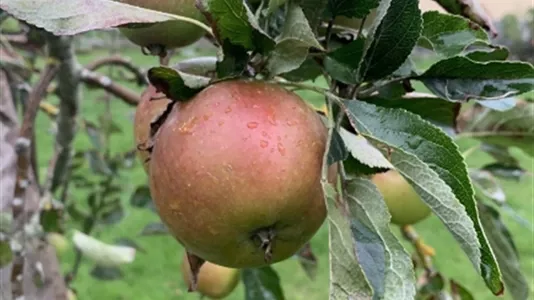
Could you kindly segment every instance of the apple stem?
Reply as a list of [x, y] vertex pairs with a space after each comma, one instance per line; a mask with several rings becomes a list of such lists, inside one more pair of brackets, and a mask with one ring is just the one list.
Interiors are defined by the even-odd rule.
[[275, 233], [273, 229], [271, 228], [267, 228], [269, 229], [263, 229], [257, 232], [255, 235], [260, 241], [260, 247], [264, 252], [264, 256], [265, 262], [269, 263], [271, 261], [272, 257], [272, 250], [273, 242], [275, 237]]

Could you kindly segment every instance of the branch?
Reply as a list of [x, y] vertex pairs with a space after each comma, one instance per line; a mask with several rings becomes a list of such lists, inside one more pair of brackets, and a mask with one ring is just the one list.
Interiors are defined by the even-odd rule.
[[145, 73], [142, 69], [137, 67], [128, 59], [126, 59], [118, 55], [115, 55], [107, 57], [98, 59], [86, 65], [85, 68], [90, 71], [96, 71], [100, 68], [106, 66], [117, 66], [122, 67], [128, 70], [134, 74], [138, 83], [144, 85], [148, 84], [148, 82]]
[[435, 254], [435, 250], [431, 247], [424, 243], [422, 238], [420, 237], [412, 226], [407, 225], [401, 227], [402, 233], [407, 240], [412, 243], [421, 262], [422, 263], [427, 275], [431, 275], [435, 272], [434, 268], [432, 264], [432, 258]]
[[[31, 152], [32, 138], [34, 135], [34, 125], [40, 102], [46, 92], [48, 86], [54, 78], [58, 70], [58, 64], [54, 61], [50, 61], [46, 66], [38, 82], [32, 90], [29, 96], [27, 109], [26, 109], [19, 135], [15, 143], [15, 149], [17, 156], [16, 164], [17, 168], [16, 177], [16, 181], [12, 206], [13, 220], [15, 220], [15, 232], [24, 232], [26, 224], [26, 215], [24, 214], [27, 209], [27, 202], [31, 201], [31, 192], [28, 192], [28, 187], [37, 183], [31, 181]], [[15, 280], [13, 294], [16, 298], [25, 294], [22, 281], [17, 279], [22, 278], [25, 267], [25, 260], [22, 254], [25, 252], [26, 236], [21, 236], [18, 241], [22, 248], [17, 250], [11, 278]]]
[[81, 81], [85, 83], [85, 84], [97, 86], [118, 97], [128, 104], [134, 106], [135, 106], [142, 100], [139, 94], [121, 85], [114, 83], [109, 77], [90, 71], [84, 68], [81, 73]]
[[60, 70], [58, 78], [58, 95], [60, 99], [59, 109], [59, 113], [57, 117], [57, 125], [58, 131], [56, 137], [56, 149], [59, 149], [58, 157], [56, 163], [53, 173], [53, 177], [50, 189], [52, 193], [60, 186], [69, 164], [71, 156], [71, 146], [77, 128], [76, 123], [76, 116], [78, 112], [79, 102], [79, 80], [81, 68], [76, 60], [72, 43], [72, 38], [64, 36], [60, 37], [48, 33], [48, 39], [50, 51], [50, 56], [60, 61]]

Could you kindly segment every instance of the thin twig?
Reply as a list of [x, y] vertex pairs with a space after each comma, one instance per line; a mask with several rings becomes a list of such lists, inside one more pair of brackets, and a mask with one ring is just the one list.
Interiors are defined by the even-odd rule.
[[332, 33], [332, 29], [334, 21], [333, 17], [330, 21], [329, 19], [328, 25], [326, 30], [325, 47], [327, 49], [328, 49]]
[[145, 73], [142, 69], [137, 67], [128, 59], [126, 59], [118, 55], [113, 55], [108, 57], [98, 59], [86, 65], [85, 68], [86, 69], [94, 72], [101, 68], [105, 66], [115, 66], [122, 67], [126, 69], [135, 75], [137, 82], [141, 83], [146, 84], [148, 83], [146, 78]]
[[84, 69], [81, 73], [80, 80], [85, 83], [89, 85], [93, 85], [101, 88], [124, 101], [126, 103], [130, 105], [135, 106], [142, 100], [139, 94], [121, 85], [114, 83], [109, 77]]
[[435, 271], [432, 262], [432, 256], [434, 256], [434, 249], [424, 243], [422, 239], [411, 225], [406, 225], [401, 227], [401, 231], [404, 236], [407, 240], [411, 242], [415, 249], [417, 254], [420, 259], [427, 274], [428, 275], [432, 275]]
[[358, 32], [357, 38], [358, 38], [362, 37], [362, 33], [365, 26], [364, 27], [367, 18], [367, 14], [364, 18], [362, 18], [360, 26]]

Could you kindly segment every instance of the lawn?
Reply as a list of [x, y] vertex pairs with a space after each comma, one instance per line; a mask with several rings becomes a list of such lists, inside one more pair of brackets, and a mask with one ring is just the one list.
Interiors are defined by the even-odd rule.
[[[126, 216], [119, 224], [111, 226], [100, 225], [95, 228], [94, 235], [105, 242], [112, 242], [118, 238], [127, 237], [139, 244], [147, 252], [138, 252], [134, 263], [121, 267], [125, 278], [114, 281], [98, 281], [89, 274], [93, 264], [87, 260], [83, 261], [74, 285], [80, 300], [93, 299], [134, 299], [138, 300], [161, 299], [199, 299], [198, 295], [187, 293], [179, 269], [184, 249], [170, 236], [139, 236], [140, 231], [147, 223], [157, 221], [157, 215], [150, 210], [129, 207], [129, 196], [138, 185], [146, 184], [147, 179], [139, 162], [131, 171], [118, 179], [124, 188], [121, 199], [126, 209]], [[428, 243], [436, 249], [435, 265], [445, 275], [453, 278], [470, 289], [477, 299], [494, 299], [456, 242], [436, 217], [431, 217], [415, 227]], [[314, 282], [308, 279], [296, 260], [292, 259], [279, 263], [274, 266], [279, 272], [286, 298], [292, 300], [323, 300], [328, 298], [328, 233], [325, 225], [312, 240], [312, 247], [319, 260], [319, 268], [317, 277]], [[534, 195], [533, 176], [526, 176], [521, 182], [503, 182], [510, 206], [531, 223], [534, 223]], [[532, 231], [520, 225], [505, 214], [505, 220], [514, 235], [521, 258], [521, 267], [534, 290], [534, 241]], [[126, 151], [134, 146], [132, 128], [133, 108], [114, 98], [111, 104], [114, 121], [122, 126], [123, 134], [113, 136], [111, 142], [112, 152]], [[41, 179], [45, 176], [53, 147], [53, 136], [50, 132], [51, 122], [45, 114], [39, 114], [37, 121], [38, 162]], [[101, 99], [103, 92], [92, 89], [83, 89], [79, 115], [98, 123], [98, 115], [105, 111], [105, 104]], [[131, 57], [139, 66], [146, 67], [157, 64], [156, 58], [144, 56], [139, 51], [127, 50], [120, 54]], [[483, 153], [476, 153], [468, 157], [468, 164], [473, 167], [481, 166], [491, 160], [489, 156]], [[91, 145], [86, 135], [80, 132], [77, 136], [74, 144], [76, 149], [87, 149]], [[61, 257], [63, 271], [70, 270], [74, 257], [74, 250], [70, 251]], [[534, 159], [515, 151], [525, 167], [532, 173], [534, 169]], [[69, 196], [70, 201], [85, 201], [86, 196], [83, 191], [73, 189]], [[107, 52], [96, 52], [89, 55], [78, 56], [82, 65]], [[458, 140], [461, 149], [465, 150], [478, 143], [470, 139]], [[238, 289], [228, 299], [244, 299], [243, 287], [241, 283]], [[304, 97], [314, 103], [321, 100], [311, 93], [301, 93]], [[46, 101], [57, 104], [57, 99], [51, 96]], [[69, 223], [69, 231], [75, 228], [74, 223]], [[398, 232], [398, 228], [393, 228], [393, 232]], [[132, 86], [141, 92], [140, 88]]]

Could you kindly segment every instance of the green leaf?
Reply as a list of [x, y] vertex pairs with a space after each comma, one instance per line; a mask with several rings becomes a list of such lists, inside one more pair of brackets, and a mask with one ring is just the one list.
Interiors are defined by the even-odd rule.
[[94, 149], [102, 149], [104, 148], [103, 143], [103, 138], [101, 134], [100, 129], [97, 125], [87, 120], [83, 120], [83, 125], [85, 129], [87, 135]]
[[383, 0], [378, 8], [380, 10], [388, 6], [386, 15], [381, 19], [377, 16], [377, 20], [381, 20], [380, 24], [368, 38], [364, 58], [359, 71], [360, 77], [364, 80], [373, 80], [381, 78], [391, 74], [403, 64], [410, 54], [420, 36], [422, 24], [422, 20], [418, 0]]
[[381, 168], [390, 169], [394, 167], [391, 164], [378, 149], [377, 149], [364, 137], [360, 135], [356, 135], [350, 132], [343, 128], [340, 128], [340, 135], [346, 146], [350, 152], [352, 156], [360, 162], [372, 168]]
[[197, 57], [194, 57], [182, 60], [172, 67], [180, 72], [186, 73], [192, 75], [209, 77], [213, 74], [216, 69], [217, 57], [213, 56], [201, 56]]
[[344, 160], [348, 157], [348, 151], [346, 146], [342, 138], [338, 132], [334, 130], [333, 133], [332, 140], [330, 146], [327, 160], [327, 164], [330, 165], [336, 162]]
[[294, 4], [290, 4], [282, 31], [281, 35], [277, 39], [275, 48], [271, 53], [267, 63], [267, 69], [271, 75], [276, 75], [297, 69], [306, 59], [308, 55], [308, 49], [312, 47], [322, 50], [323, 48], [316, 39], [301, 8]]
[[307, 244], [298, 251], [296, 255], [299, 262], [308, 277], [312, 280], [316, 278], [318, 267], [317, 259], [312, 250], [309, 242]]
[[40, 212], [39, 222], [44, 232], [64, 232], [64, 223], [63, 212], [64, 214], [63, 206], [54, 200], [50, 199], [42, 201], [42, 208]]
[[441, 99], [429, 94], [415, 93], [410, 93], [400, 97], [391, 98], [375, 97], [370, 97], [363, 100], [378, 106], [390, 108], [400, 108], [421, 116], [424, 119], [439, 127], [450, 135], [455, 134], [456, 124], [456, 120], [461, 107], [460, 104]]
[[360, 79], [359, 74], [359, 69], [364, 50], [365, 42], [365, 38], [359, 38], [341, 47], [330, 53], [325, 57], [324, 64], [325, 69], [330, 76], [334, 79], [347, 84], [354, 84], [359, 83]]
[[18, 19], [23, 20], [56, 35], [72, 35], [97, 29], [103, 29], [112, 28], [121, 25], [133, 23], [151, 23], [169, 21], [176, 21], [175, 17], [171, 14], [149, 9], [142, 8], [137, 6], [124, 4], [117, 1], [103, 0], [40, 0], [37, 7], [33, 0], [1, 0], [0, 5], [1, 9], [6, 11]]
[[352, 234], [349, 214], [344, 205], [338, 202], [335, 189], [329, 183], [323, 183], [323, 189], [328, 211], [329, 237], [330, 284], [330, 300], [353, 299], [372, 299], [373, 291], [356, 256], [356, 244]]
[[509, 148], [505, 146], [501, 146], [493, 144], [489, 144], [482, 142], [481, 145], [481, 150], [487, 153], [493, 157], [496, 161], [501, 163], [513, 166], [517, 166], [519, 165], [519, 161], [509, 152]]
[[437, 62], [421, 75], [414, 78], [422, 81], [428, 89], [441, 98], [454, 101], [467, 101], [472, 99], [479, 100], [495, 100], [509, 97], [523, 93], [534, 89], [534, 68], [529, 64], [521, 62], [503, 61], [477, 62], [465, 57], [457, 56]]
[[469, 20], [462, 17], [448, 14], [443, 14], [436, 11], [430, 11], [423, 14], [423, 29], [418, 44], [423, 47], [432, 50], [439, 55], [443, 57], [449, 57], [460, 54], [467, 46], [477, 41], [487, 41], [488, 37], [485, 31], [481, 28], [472, 26]]
[[483, 42], [477, 41], [467, 47], [463, 50], [461, 54], [472, 60], [482, 62], [497, 60], [505, 60], [509, 57], [509, 52], [507, 48], [503, 46], [497, 45], [493, 45]]
[[517, 102], [517, 100], [514, 96], [509, 98], [505, 98], [497, 100], [486, 100], [482, 101], [476, 100], [476, 102], [482, 106], [487, 107], [493, 110], [501, 111], [505, 111], [510, 109], [516, 106]]
[[383, 108], [356, 100], [344, 100], [343, 105], [351, 123], [358, 132], [372, 141], [383, 143], [393, 148], [390, 161], [397, 169], [414, 187], [416, 191], [448, 228], [459, 243], [485, 281], [489, 288], [496, 294], [502, 292], [502, 284], [499, 270], [480, 225], [472, 188], [469, 179], [466, 166], [456, 144], [442, 131], [416, 115], [400, 109]]
[[273, 12], [288, 1], [289, 0], [269, 0], [269, 5], [268, 3], [267, 11], [269, 14]]
[[372, 9], [377, 8], [379, 4], [380, 0], [328, 0], [327, 13], [328, 17], [333, 18], [337, 16], [345, 16], [351, 18], [356, 18], [360, 19], [368, 15]]
[[510, 110], [501, 112], [485, 108], [477, 113], [477, 117], [472, 119], [473, 121], [468, 128], [463, 134], [473, 137], [482, 141], [487, 144], [491, 144], [504, 147], [517, 147], [530, 156], [534, 157], [534, 131], [534, 103], [530, 102], [520, 102], [516, 107]]
[[145, 185], [140, 185], [142, 186], [138, 186], [130, 198], [130, 204], [134, 207], [142, 208], [146, 208], [151, 204], [152, 200], [150, 191], [149, 187]]
[[309, 80], [313, 81], [317, 78], [322, 75], [322, 69], [320, 65], [312, 58], [307, 58], [298, 68], [289, 72], [280, 74], [280, 76], [290, 81], [297, 82], [307, 81]]
[[284, 300], [285, 298], [280, 283], [279, 277], [275, 270], [269, 266], [253, 269], [242, 269], [242, 278], [245, 288], [245, 300]]
[[114, 267], [100, 266], [96, 265], [90, 272], [91, 276], [95, 278], [100, 280], [105, 281], [117, 280], [123, 278], [123, 274], [119, 268], [118, 267]]
[[166, 225], [160, 222], [153, 222], [155, 223], [150, 223], [146, 225], [145, 226], [142, 230], [140, 234], [140, 235], [144, 236], [151, 235], [168, 235], [169, 231]]
[[202, 88], [196, 87], [193, 88], [186, 85], [185, 81], [181, 74], [177, 71], [171, 68], [165, 67], [155, 67], [148, 70], [148, 78], [151, 84], [155, 86], [158, 90], [162, 92], [169, 98], [175, 101], [187, 101], [193, 97], [202, 90]]
[[100, 218], [102, 223], [108, 225], [113, 225], [118, 223], [124, 218], [125, 214], [124, 210], [121, 204], [120, 203], [120, 199], [116, 199], [112, 201], [108, 204], [110, 205], [106, 204], [107, 208], [102, 212]]
[[124, 246], [129, 247], [141, 252], [146, 253], [147, 251], [143, 248], [136, 242], [129, 238], [119, 237], [121, 238], [116, 238], [113, 243], [115, 245]]
[[96, 150], [90, 150], [85, 152], [86, 158], [89, 162], [90, 167], [93, 172], [97, 174], [106, 175], [111, 175], [112, 171], [107, 163], [102, 156], [103, 155]]
[[442, 292], [445, 287], [445, 281], [443, 277], [440, 273], [437, 273], [430, 275], [425, 284], [420, 288], [419, 293], [426, 296], [428, 295], [432, 296], [436, 296], [440, 294], [440, 292]]
[[455, 281], [451, 279], [450, 282], [452, 295], [454, 299], [461, 300], [473, 300], [475, 299], [471, 293], [464, 287]]
[[351, 214], [351, 228], [356, 244], [358, 258], [365, 272], [366, 276], [373, 287], [373, 299], [413, 299], [415, 295], [415, 275], [413, 269], [413, 264], [410, 256], [405, 250], [402, 245], [392, 233], [389, 226], [390, 218], [387, 207], [380, 193], [370, 180], [361, 178], [350, 179], [346, 189], [348, 206]]
[[328, 0], [297, 0], [296, 2], [301, 6], [306, 17], [313, 32], [315, 32], [323, 18], [323, 14], [327, 6]]
[[505, 179], [510, 179], [518, 181], [525, 175], [526, 175], [527, 171], [518, 165], [513, 165], [497, 162], [482, 166], [481, 170], [487, 171], [496, 176]]
[[9, 241], [5, 240], [1, 240], [0, 243], [0, 268], [2, 268], [7, 265], [12, 261], [13, 257], [13, 255], [11, 247]]
[[223, 51], [223, 60], [218, 62], [216, 68], [217, 72], [217, 76], [219, 79], [233, 77], [238, 77], [242, 75], [245, 71], [248, 63], [249, 57], [248, 53], [244, 47], [237, 45], [233, 45], [228, 39], [224, 40], [222, 49]]
[[499, 183], [496, 179], [490, 172], [478, 169], [473, 169], [469, 171], [470, 177], [477, 193], [477, 197], [483, 196], [488, 198], [500, 205], [504, 204], [506, 201], [506, 195], [502, 189]]
[[503, 274], [503, 278], [509, 292], [514, 300], [527, 299], [529, 298], [529, 284], [521, 271], [519, 262], [513, 241], [506, 227], [500, 218], [499, 213], [489, 206], [479, 203], [479, 209], [481, 221], [485, 232], [491, 245]]
[[274, 46], [274, 41], [261, 30], [254, 17], [242, 0], [207, 0], [207, 9], [215, 21], [216, 25], [215, 27], [221, 41], [229, 40], [232, 44], [241, 46], [247, 50], [252, 50], [264, 53], [271, 51]]

